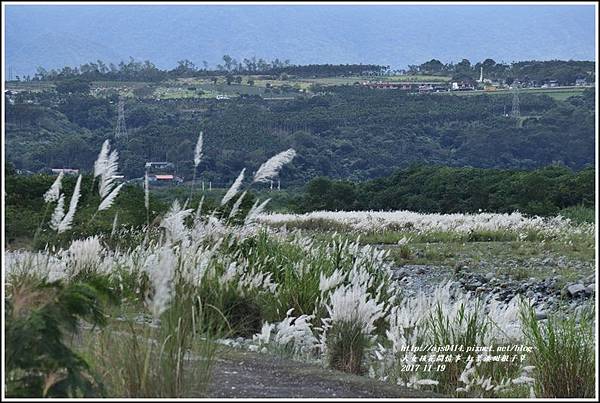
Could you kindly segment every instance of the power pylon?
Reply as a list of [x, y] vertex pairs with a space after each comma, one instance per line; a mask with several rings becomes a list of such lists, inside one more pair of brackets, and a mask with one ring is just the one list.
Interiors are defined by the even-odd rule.
[[511, 117], [515, 118], [519, 118], [520, 116], [520, 107], [519, 103], [518, 86], [514, 84], [513, 89], [513, 93], [512, 106]]
[[117, 124], [115, 130], [115, 138], [128, 143], [128, 137], [125, 120], [124, 109], [124, 98], [120, 96], [119, 98], [118, 105], [117, 110], [118, 108], [118, 113]]

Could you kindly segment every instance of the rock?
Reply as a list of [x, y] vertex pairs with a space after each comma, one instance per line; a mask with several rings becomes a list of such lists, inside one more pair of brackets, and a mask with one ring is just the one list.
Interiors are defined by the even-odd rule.
[[543, 311], [536, 311], [535, 315], [537, 320], [542, 320], [547, 319], [547, 313]]
[[590, 294], [594, 294], [595, 292], [595, 283], [593, 283], [589, 284], [586, 288], [586, 291]]
[[415, 271], [416, 274], [425, 274], [425, 269], [422, 267], [418, 267]]
[[392, 276], [392, 280], [401, 280], [407, 276], [408, 274], [406, 270], [401, 268], [402, 269], [394, 270]]
[[494, 274], [491, 272], [487, 272], [489, 273], [486, 273], [484, 277], [488, 282], [494, 279]]
[[569, 285], [565, 288], [570, 297], [575, 297], [586, 293], [587, 290], [586, 287], [581, 284], [577, 283]]

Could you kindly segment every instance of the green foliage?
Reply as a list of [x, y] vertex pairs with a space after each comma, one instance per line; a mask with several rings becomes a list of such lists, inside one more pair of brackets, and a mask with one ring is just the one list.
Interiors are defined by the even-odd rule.
[[568, 207], [560, 210], [559, 214], [564, 217], [570, 219], [574, 222], [579, 224], [582, 223], [594, 223], [596, 218], [596, 213], [595, 209], [590, 207], [586, 207], [581, 204], [576, 205]]
[[[6, 177], [5, 187], [7, 194], [5, 199], [6, 211], [6, 227], [5, 235], [10, 243], [21, 238], [31, 240], [41, 224], [41, 228], [35, 239], [34, 248], [43, 248], [47, 245], [66, 246], [71, 240], [99, 234], [109, 236], [112, 230], [114, 216], [118, 211], [118, 231], [133, 227], [139, 228], [146, 224], [146, 210], [144, 204], [144, 193], [141, 186], [127, 185], [122, 188], [114, 204], [110, 209], [97, 213], [97, 208], [100, 203], [100, 198], [97, 192], [98, 179], [94, 180], [94, 188], [92, 188], [92, 178], [89, 174], [82, 178], [81, 193], [74, 222], [73, 229], [60, 234], [49, 228], [48, 221], [57, 203], [44, 204], [43, 195], [53, 183], [55, 177], [44, 174], [34, 175], [10, 175]], [[68, 176], [63, 179], [61, 192], [65, 194], [65, 204], [67, 209], [77, 178]], [[166, 204], [157, 200], [151, 192], [150, 199], [150, 221], [154, 220], [158, 215], [167, 209]], [[121, 238], [127, 239], [127, 233], [121, 233]]]
[[594, 396], [596, 382], [594, 370], [595, 366], [594, 325], [593, 312], [591, 308], [579, 315], [564, 317], [553, 316], [544, 323], [537, 321], [534, 308], [523, 307], [521, 311], [521, 318], [524, 325], [524, 333], [527, 340], [534, 348], [530, 358], [535, 368], [534, 373], [536, 392], [536, 397], [547, 398], [590, 398]]
[[[177, 165], [177, 174], [188, 180], [193, 176], [193, 149], [201, 126], [205, 134], [205, 156], [197, 169], [197, 180], [213, 181], [213, 187], [227, 187], [244, 167], [254, 171], [272, 155], [290, 147], [295, 148], [299, 155], [280, 174], [283, 188], [306, 183], [317, 176], [355, 180], [379, 177], [416, 162], [488, 168], [532, 169], [558, 161], [574, 169], [581, 169], [594, 161], [594, 110], [593, 93], [588, 92], [561, 102], [540, 94], [523, 94], [520, 101], [521, 115], [530, 117], [518, 128], [513, 120], [504, 116], [505, 109], [511, 105], [510, 95], [457, 96], [434, 94], [410, 95], [355, 86], [327, 87], [327, 92], [317, 96], [271, 101], [255, 97], [236, 98], [226, 101], [200, 98], [163, 100], [128, 98], [125, 103], [129, 142], [115, 144], [119, 152], [122, 173], [129, 177], [141, 177], [144, 172], [144, 161], [169, 160]], [[43, 93], [25, 93], [13, 104], [6, 105], [7, 158], [19, 169], [38, 170], [51, 167], [91, 168], [103, 141], [113, 136], [117, 109], [114, 96], [103, 97], [81, 94], [62, 95], [47, 91]]]
[[361, 326], [354, 323], [344, 321], [334, 323], [331, 329], [328, 329], [326, 342], [328, 355], [327, 359], [329, 367], [338, 370], [355, 374], [364, 374], [365, 371], [363, 362], [366, 348], [369, 346], [369, 336], [365, 334]]
[[80, 93], [87, 94], [90, 90], [90, 83], [86, 81], [76, 78], [68, 80], [65, 80], [58, 83], [56, 87], [56, 91], [61, 94], [65, 94]]
[[[361, 183], [355, 183], [319, 178], [312, 180], [306, 187], [304, 194], [297, 203], [302, 211], [327, 210], [404, 210], [432, 213], [441, 213], [512, 212], [516, 210], [533, 215], [555, 215], [562, 211], [580, 219], [590, 219], [589, 210], [594, 204], [594, 168], [588, 168], [575, 173], [564, 166], [554, 165], [532, 171], [502, 170], [416, 165], [386, 177]], [[473, 240], [486, 236], [486, 234], [473, 234]], [[563, 210], [570, 206], [571, 210]], [[579, 209], [573, 210], [579, 204]]]
[[103, 392], [103, 385], [92, 372], [88, 363], [65, 343], [66, 335], [78, 333], [80, 319], [95, 325], [104, 325], [106, 321], [101, 303], [109, 291], [97, 281], [85, 282], [76, 281], [65, 284], [58, 282], [47, 283], [25, 276], [24, 278], [14, 279], [8, 289], [9, 298], [5, 300], [6, 312], [6, 347], [7, 395], [14, 397], [84, 397], [97, 396]]

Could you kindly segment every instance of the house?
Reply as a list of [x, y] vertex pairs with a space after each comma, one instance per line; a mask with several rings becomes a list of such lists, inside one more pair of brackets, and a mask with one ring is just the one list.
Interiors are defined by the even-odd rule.
[[79, 173], [79, 169], [61, 168], [52, 168], [51, 171], [54, 174], [60, 174], [61, 172], [65, 175], [78, 175]]
[[475, 89], [474, 85], [472, 83], [464, 81], [460, 81], [456, 82], [452, 82], [451, 86], [451, 90], [454, 91], [470, 91]]
[[181, 183], [182, 179], [176, 176], [175, 170], [175, 166], [173, 163], [165, 161], [158, 162], [145, 162], [146, 174], [148, 177], [148, 181], [157, 184], [174, 184]]
[[577, 78], [575, 81], [575, 86], [586, 86], [587, 84], [587, 80], [584, 78]]

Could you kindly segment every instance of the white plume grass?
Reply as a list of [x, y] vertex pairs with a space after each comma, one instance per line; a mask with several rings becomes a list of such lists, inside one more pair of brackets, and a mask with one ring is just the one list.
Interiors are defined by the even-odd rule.
[[114, 185], [114, 177], [118, 170], [118, 152], [114, 149], [109, 155], [100, 174], [99, 195], [100, 193], [101, 198], [105, 198], [111, 191]]
[[122, 183], [116, 187], [108, 196], [103, 199], [98, 208], [98, 211], [102, 211], [107, 209], [111, 207], [120, 190], [124, 185], [124, 183]]
[[272, 199], [268, 198], [263, 202], [259, 205], [256, 204], [258, 204], [258, 200], [257, 200], [248, 213], [245, 219], [244, 224], [247, 225], [255, 221], [256, 219], [262, 212], [270, 201]]
[[239, 175], [227, 192], [223, 198], [221, 202], [221, 206], [225, 205], [228, 202], [237, 194], [242, 184], [244, 178], [245, 168], [243, 168]]
[[228, 217], [229, 218], [231, 218], [235, 216], [239, 211], [241, 204], [241, 203], [247, 192], [248, 191], [244, 191], [236, 201], [232, 207], [232, 208]]
[[146, 210], [149, 210], [149, 181], [148, 176], [146, 171], [144, 178], [144, 201]]
[[62, 181], [64, 174], [62, 170], [51, 186], [44, 195], [44, 200], [46, 203], [53, 202], [59, 199]]
[[94, 165], [94, 178], [101, 175], [104, 171], [107, 162], [110, 149], [110, 144], [108, 138], [103, 144], [100, 152]]
[[203, 132], [201, 131], [198, 138], [195, 149], [194, 158], [194, 163], [195, 167], [197, 167], [201, 161], [203, 154]]
[[118, 212], [116, 212], [115, 215], [113, 222], [111, 233], [110, 237], [112, 238], [115, 235], [118, 224]]
[[260, 166], [258, 170], [255, 174], [253, 182], [266, 182], [277, 176], [281, 168], [286, 164], [292, 161], [296, 154], [296, 151], [291, 148], [272, 157]]
[[68, 212], [64, 216], [57, 229], [57, 232], [60, 233], [72, 228], [72, 224], [77, 207], [80, 196], [80, 192], [82, 177], [82, 175], [79, 175], [70, 201], [69, 208]]
[[63, 218], [65, 214], [64, 209], [64, 194], [61, 194], [50, 221], [50, 228], [57, 231]]

